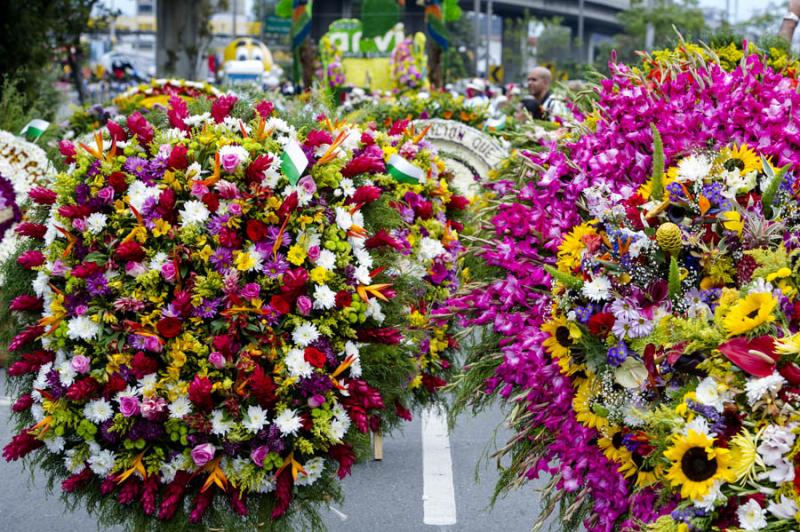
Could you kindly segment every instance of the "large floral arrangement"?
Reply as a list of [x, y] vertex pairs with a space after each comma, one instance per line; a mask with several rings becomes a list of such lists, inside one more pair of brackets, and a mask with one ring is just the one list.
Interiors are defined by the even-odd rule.
[[396, 46], [391, 55], [391, 76], [393, 84], [393, 92], [400, 94], [421, 90], [426, 87], [427, 83], [426, 69], [427, 59], [425, 52], [425, 38], [423, 34], [419, 33], [412, 37], [407, 37]]
[[449, 93], [437, 93], [418, 92], [397, 97], [391, 96], [373, 100], [367, 105], [354, 111], [352, 118], [356, 120], [375, 120], [379, 123], [387, 123], [408, 118], [413, 119], [421, 119], [440, 118], [459, 121], [479, 129], [483, 126], [489, 116], [488, 106], [478, 107], [465, 107], [463, 96], [455, 96]]
[[[520, 172], [502, 173], [499, 179], [488, 184], [493, 197], [467, 261], [477, 283], [483, 279], [484, 285], [452, 301], [467, 326], [483, 328], [467, 361], [468, 370], [459, 378], [454, 414], [466, 407], [477, 409], [496, 398], [511, 406], [508, 421], [518, 433], [502, 453], [512, 457], [498, 488], [507, 490], [543, 473], [550, 473], [553, 488], [544, 508], [554, 508], [560, 503], [570, 516], [563, 526], [571, 530], [583, 521], [590, 530], [614, 530], [631, 509], [653, 507], [635, 502], [658, 498], [656, 492], [644, 490], [631, 495], [628, 480], [595, 443], [596, 431], [578, 421], [573, 405], [573, 384], [543, 345], [551, 337], [540, 329], [552, 306], [549, 290], [561, 240], [582, 220], [577, 205], [585, 188], [602, 185], [606, 191], [628, 199], [651, 174], [654, 150], [653, 123], [658, 125], [666, 164], [673, 167], [686, 153], [702, 148], [747, 144], [761, 157], [768, 156], [774, 165], [797, 171], [800, 155], [793, 132], [797, 114], [794, 81], [766, 67], [761, 56], [751, 55], [729, 73], [712, 61], [675, 65], [674, 74], [656, 81], [627, 66], [612, 64], [612, 77], [597, 86], [594, 106], [568, 134], [544, 152], [526, 154], [519, 164]], [[658, 515], [634, 514], [634, 519], [652, 520]]]
[[552, 318], [541, 327], [548, 337], [543, 344], [575, 389], [572, 405], [579, 423], [597, 433], [597, 445], [628, 480], [629, 497], [648, 493], [654, 496], [632, 502], [631, 516], [640, 519], [665, 513], [650, 528], [670, 531], [682, 523], [694, 529], [737, 527], [743, 530], [796, 530], [800, 493], [795, 486], [795, 444], [798, 422], [796, 385], [800, 384], [799, 350], [796, 336], [800, 319], [796, 304], [798, 276], [795, 268], [798, 180], [773, 169], [747, 146], [729, 146], [718, 152], [700, 152], [685, 156], [664, 176], [659, 174], [637, 193], [624, 198], [598, 186], [584, 191], [588, 221], [574, 228], [559, 246]]
[[220, 91], [208, 83], [185, 80], [160, 78], [152, 80], [148, 83], [138, 85], [131, 88], [114, 98], [114, 104], [122, 114], [127, 115], [137, 110], [149, 109], [156, 105], [166, 106], [171, 96], [178, 96], [188, 101], [204, 97], [213, 98], [221, 95]]
[[34, 239], [15, 262], [33, 274], [32, 293], [18, 295], [10, 305], [24, 324], [8, 347], [17, 359], [8, 370], [19, 393], [14, 404], [21, 430], [2, 451], [9, 461], [31, 454], [55, 478], [63, 478], [62, 491], [91, 500], [106, 521], [135, 520], [140, 526], [153, 519], [233, 527], [261, 525], [300, 512], [306, 505], [339, 497], [334, 477], [347, 475], [368, 430], [386, 430], [405, 417], [412, 402], [430, 400], [451, 366], [441, 352], [453, 345], [445, 320], [433, 312], [457, 285], [458, 223], [449, 218], [466, 204], [447, 187], [448, 173], [419, 133], [399, 123], [385, 133], [321, 120], [316, 129], [300, 132], [274, 116], [267, 101], [239, 117], [231, 114], [237, 98], [222, 95], [202, 114], [190, 115], [183, 99], [172, 97], [164, 125], [152, 125], [139, 112], [96, 133], [94, 144], [61, 145], [70, 167], [51, 188], [37, 187], [29, 194], [37, 205], [27, 234]]

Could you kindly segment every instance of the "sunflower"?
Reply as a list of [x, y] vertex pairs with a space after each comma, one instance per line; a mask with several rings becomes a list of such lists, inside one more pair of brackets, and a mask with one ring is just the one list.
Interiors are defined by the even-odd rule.
[[673, 435], [673, 446], [664, 452], [664, 456], [672, 462], [667, 477], [673, 487], [681, 486], [681, 498], [690, 498], [694, 501], [700, 501], [708, 494], [715, 482], [719, 481], [732, 482], [736, 480], [736, 472], [731, 468], [732, 462], [739, 458], [731, 455], [731, 450], [714, 446], [714, 439], [707, 435], [690, 429], [687, 435], [679, 434]]
[[775, 317], [771, 314], [777, 305], [777, 301], [772, 294], [765, 292], [760, 292], [756, 293], [752, 293], [737, 302], [732, 306], [723, 320], [723, 324], [730, 336], [743, 334], [763, 324], [774, 321]]
[[739, 145], [738, 148], [735, 144], [731, 147], [722, 148], [721, 152], [723, 163], [723, 167], [728, 171], [733, 171], [738, 168], [742, 176], [754, 171], [760, 171], [762, 167], [762, 162], [757, 153], [746, 144]]
[[635, 475], [635, 483], [638, 488], [643, 488], [656, 483], [663, 477], [663, 466], [659, 464], [655, 465], [646, 462], [646, 458], [639, 454], [634, 452], [629, 454], [630, 456], [628, 460], [622, 463], [619, 467], [619, 471], [624, 477], [629, 478]]
[[597, 235], [596, 231], [589, 222], [574, 227], [565, 237], [559, 247], [557, 255], [558, 259], [557, 266], [559, 270], [570, 272], [580, 266], [583, 251], [586, 247], [585, 238]]
[[557, 362], [563, 375], [571, 375], [582, 369], [583, 365], [574, 365], [572, 360], [570, 347], [582, 336], [581, 331], [577, 324], [568, 320], [563, 316], [558, 316], [541, 326], [542, 331], [549, 334], [548, 338], [542, 343], [547, 351]]
[[578, 385], [573, 401], [573, 408], [576, 414], [576, 419], [585, 426], [602, 431], [606, 430], [609, 424], [607, 418], [602, 414], [605, 409], [602, 405], [594, 403], [594, 398], [599, 393], [600, 383], [593, 375], [589, 374], [587, 378], [576, 381]]
[[623, 444], [624, 433], [619, 428], [613, 427], [608, 433], [603, 435], [598, 441], [598, 445], [608, 459], [620, 464], [624, 464], [631, 460], [631, 453]]

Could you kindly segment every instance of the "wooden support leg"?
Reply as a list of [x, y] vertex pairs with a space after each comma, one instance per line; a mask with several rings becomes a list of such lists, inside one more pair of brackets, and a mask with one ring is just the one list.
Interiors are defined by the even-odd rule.
[[383, 461], [383, 442], [381, 433], [375, 432], [373, 435], [373, 459], [376, 461]]

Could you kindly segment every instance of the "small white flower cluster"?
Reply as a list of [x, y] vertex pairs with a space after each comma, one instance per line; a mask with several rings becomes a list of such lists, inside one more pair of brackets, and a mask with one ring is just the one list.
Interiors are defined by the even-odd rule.
[[792, 427], [783, 427], [776, 425], [768, 425], [761, 435], [761, 442], [757, 450], [763, 462], [769, 469], [760, 475], [760, 478], [765, 478], [774, 483], [779, 484], [793, 481], [795, 476], [793, 462], [784, 457], [793, 449], [796, 436], [792, 431]]

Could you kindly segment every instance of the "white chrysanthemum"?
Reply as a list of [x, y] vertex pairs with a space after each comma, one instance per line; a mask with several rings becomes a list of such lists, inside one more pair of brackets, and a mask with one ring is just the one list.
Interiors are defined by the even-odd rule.
[[345, 231], [349, 230], [353, 225], [353, 218], [348, 210], [337, 206], [335, 210], [336, 210], [336, 223], [338, 227]]
[[313, 304], [314, 308], [327, 310], [335, 307], [335, 301], [336, 293], [330, 289], [327, 285], [323, 284], [316, 287], [314, 293], [314, 302]]
[[[353, 254], [360, 265], [364, 266], [368, 268], [373, 268], [373, 258], [367, 249], [363, 247], [357, 246], [353, 246]], [[363, 242], [363, 239], [358, 239], [357, 242]]]
[[678, 164], [678, 179], [683, 181], [687, 180], [692, 181], [699, 181], [705, 178], [711, 170], [712, 162], [709, 158], [704, 155], [692, 155], [682, 159]]
[[51, 291], [49, 284], [50, 278], [48, 274], [43, 271], [39, 271], [36, 276], [32, 283], [32, 287], [35, 294], [39, 297], [44, 297], [47, 292]]
[[589, 282], [585, 283], [582, 288], [582, 292], [584, 296], [596, 302], [602, 301], [608, 299], [610, 295], [611, 283], [606, 277], [600, 275], [597, 276]]
[[81, 460], [77, 449], [73, 448], [74, 449], [68, 449], [65, 453], [64, 464], [69, 473], [74, 474], [80, 473], [84, 469], [85, 465], [83, 460]]
[[766, 510], [779, 519], [790, 520], [794, 519], [796, 514], [800, 510], [794, 499], [783, 494], [780, 494], [780, 502], [770, 501]]
[[298, 475], [296, 485], [301, 486], [306, 486], [311, 485], [319, 479], [324, 471], [325, 463], [324, 459], [320, 457], [309, 459], [303, 466], [305, 473], [301, 472]]
[[343, 438], [348, 430], [349, 424], [349, 420], [346, 422], [339, 419], [335, 418], [331, 420], [330, 425], [328, 430], [328, 434], [332, 440], [336, 442], [340, 442]]
[[346, 197], [352, 197], [356, 190], [356, 188], [351, 178], [343, 178], [339, 184], [342, 194]]
[[688, 436], [689, 432], [693, 431], [698, 434], [704, 435], [712, 438], [717, 435], [712, 430], [706, 418], [698, 416], [686, 423], [682, 431], [685, 436]]
[[211, 116], [209, 112], [206, 112], [199, 115], [192, 115], [188, 117], [183, 120], [186, 125], [190, 127], [194, 127], [208, 122], [210, 120]]
[[256, 433], [262, 429], [268, 422], [267, 413], [264, 409], [257, 405], [250, 405], [248, 408], [245, 416], [242, 421], [242, 426], [252, 433]]
[[100, 213], [93, 213], [86, 218], [87, 225], [87, 229], [90, 233], [94, 234], [98, 234], [105, 228], [107, 221], [107, 215]]
[[711, 406], [720, 413], [724, 409], [724, 396], [720, 392], [718, 383], [712, 377], [708, 376], [699, 383], [695, 391], [699, 403], [707, 406]]
[[88, 316], [83, 315], [68, 320], [67, 333], [68, 338], [75, 340], [79, 339], [88, 341], [96, 338], [100, 331], [100, 325], [91, 320]]
[[294, 435], [302, 427], [302, 421], [295, 410], [291, 409], [285, 409], [275, 418], [275, 424], [279, 429], [283, 436]]
[[302, 347], [306, 347], [319, 338], [320, 334], [317, 328], [313, 323], [305, 322], [295, 328], [292, 334], [292, 338], [294, 343]]
[[382, 312], [382, 308], [377, 298], [371, 298], [367, 303], [367, 308], [365, 312], [366, 317], [375, 320], [378, 324], [382, 324], [386, 317]]
[[159, 469], [161, 476], [161, 481], [166, 484], [170, 483], [175, 479], [176, 473], [184, 468], [186, 460], [183, 454], [178, 454], [171, 460], [163, 463]]
[[766, 512], [755, 499], [750, 499], [747, 503], [740, 506], [737, 510], [737, 516], [740, 528], [746, 531], [757, 531], [767, 527]]
[[104, 478], [113, 469], [115, 461], [115, 456], [113, 452], [109, 450], [101, 450], [98, 452], [94, 453], [89, 457], [88, 462], [90, 469], [97, 475]]
[[316, 262], [316, 265], [325, 269], [331, 271], [335, 268], [336, 261], [336, 257], [335, 253], [326, 249], [321, 250], [318, 258]]
[[370, 269], [362, 265], [357, 267], [354, 273], [356, 280], [363, 285], [367, 285], [371, 284], [372, 280]]
[[174, 401], [169, 404], [168, 408], [171, 418], [176, 419], [180, 419], [192, 412], [191, 411], [192, 407], [188, 397], [184, 396], [179, 396]]
[[169, 258], [167, 254], [163, 251], [159, 251], [154, 255], [150, 261], [149, 266], [151, 270], [160, 271], [164, 264], [168, 262]]
[[423, 237], [420, 242], [419, 249], [419, 256], [425, 260], [431, 260], [446, 252], [446, 251], [440, 240], [427, 237]]
[[59, 436], [44, 439], [44, 443], [50, 453], [59, 454], [64, 451], [65, 443], [65, 439]]
[[210, 217], [210, 212], [206, 206], [202, 201], [195, 200], [191, 200], [184, 203], [183, 207], [180, 211], [180, 218], [184, 226], [194, 223], [204, 223]]
[[292, 377], [303, 378], [308, 377], [313, 373], [313, 368], [305, 359], [303, 349], [291, 349], [285, 358], [286, 367]]
[[64, 361], [57, 365], [57, 370], [59, 374], [59, 379], [62, 385], [66, 386], [70, 386], [74, 381], [76, 374], [76, 372], [69, 361]]
[[779, 373], [775, 372], [771, 375], [766, 377], [755, 379], [749, 379], [745, 386], [748, 403], [752, 406], [767, 394], [776, 394], [787, 382]]
[[147, 186], [144, 182], [137, 180], [132, 183], [128, 188], [127, 193], [130, 203], [137, 211], [142, 212], [144, 204], [150, 197], [156, 200], [159, 198], [161, 192], [159, 188], [155, 186]]
[[227, 420], [224, 411], [218, 409], [213, 411], [210, 419], [212, 426], [212, 433], [216, 435], [223, 436], [227, 434], [235, 425], [234, 421]]
[[776, 425], [769, 425], [764, 430], [760, 438], [760, 444], [757, 449], [759, 454], [766, 465], [776, 465], [780, 463], [784, 460], [784, 456], [793, 448], [796, 437], [792, 430], [792, 427], [784, 427]]
[[85, 418], [93, 423], [99, 424], [111, 418], [114, 414], [112, 406], [106, 399], [100, 398], [102, 399], [92, 400], [86, 404], [83, 411]]

